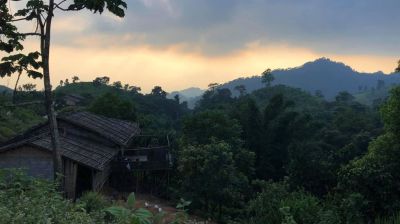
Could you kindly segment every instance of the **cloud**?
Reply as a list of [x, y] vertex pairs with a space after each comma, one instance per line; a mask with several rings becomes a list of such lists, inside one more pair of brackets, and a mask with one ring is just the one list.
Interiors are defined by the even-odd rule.
[[396, 0], [361, 0], [306, 0], [302, 1], [288, 0], [217, 0], [133, 0], [128, 2], [128, 10], [124, 19], [120, 24], [103, 17], [97, 18], [90, 29], [91, 33], [107, 33], [116, 35], [125, 34], [138, 34], [146, 36], [146, 44], [158, 46], [164, 46], [185, 43], [201, 49], [208, 54], [222, 54], [243, 48], [248, 42], [259, 41], [266, 44], [277, 43], [286, 43], [296, 46], [310, 48], [319, 52], [332, 52], [346, 54], [367, 54], [394, 55], [400, 50], [400, 45], [397, 38], [400, 34], [400, 30], [396, 29], [397, 25], [400, 21], [400, 14], [396, 11], [400, 6], [400, 1]]
[[[59, 12], [55, 16], [53, 33], [52, 64], [53, 84], [74, 74], [80, 75], [83, 80], [91, 80], [99, 75], [110, 75], [112, 79], [141, 86], [147, 91], [154, 85], [161, 85], [169, 90], [173, 90], [193, 86], [206, 87], [209, 82], [224, 82], [234, 78], [258, 74], [266, 68], [284, 68], [298, 66], [307, 61], [324, 56], [347, 63], [358, 70], [371, 72], [381, 70], [388, 72], [392, 71], [400, 50], [399, 37], [400, 31], [397, 27], [400, 21], [400, 1], [396, 0], [302, 0], [165, 0], [129, 0], [125, 18], [121, 19], [108, 13], [94, 15], [87, 11], [69, 13]], [[25, 25], [26, 30], [30, 30], [33, 26]], [[0, 81], [5, 85], [8, 79]]]
[[[188, 52], [183, 45], [173, 45], [163, 48], [146, 45], [127, 47], [116, 47], [106, 48], [100, 47], [79, 49], [79, 54], [76, 49], [61, 45], [54, 45], [51, 65], [53, 85], [58, 85], [59, 81], [77, 75], [84, 81], [92, 81], [95, 77], [107, 75], [114, 81], [118, 80], [133, 85], [141, 86], [144, 91], [148, 92], [156, 85], [160, 85], [168, 91], [182, 89], [192, 86], [206, 88], [209, 83], [217, 82], [222, 83], [237, 78], [258, 75], [267, 68], [283, 68], [299, 66], [306, 62], [323, 56], [327, 56], [337, 61], [344, 61], [359, 71], [369, 71], [378, 67], [387, 72], [392, 72], [396, 58], [384, 57], [369, 55], [356, 55], [346, 56], [333, 54], [329, 55], [322, 55], [307, 48], [296, 48], [286, 45], [277, 45], [265, 46], [256, 41], [247, 45], [244, 49], [236, 51], [230, 54], [209, 56], [198, 52]], [[24, 77], [21, 83], [34, 82], [41, 86], [42, 80], [32, 80]], [[1, 79], [0, 84], [13, 84], [15, 79], [11, 78]]]

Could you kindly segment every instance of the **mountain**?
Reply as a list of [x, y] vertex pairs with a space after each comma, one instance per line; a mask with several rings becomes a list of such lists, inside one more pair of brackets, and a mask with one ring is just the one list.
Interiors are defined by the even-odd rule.
[[7, 93], [12, 92], [12, 89], [9, 88], [5, 86], [0, 85], [0, 93], [7, 92]]
[[[314, 61], [306, 63], [299, 67], [287, 69], [279, 69], [272, 72], [275, 78], [273, 85], [281, 84], [302, 89], [308, 92], [313, 93], [320, 90], [327, 99], [332, 99], [341, 91], [346, 91], [353, 94], [368, 90], [382, 87], [382, 85], [391, 85], [400, 83], [400, 74], [384, 74], [383, 72], [369, 73], [361, 73], [342, 63], [333, 61], [327, 58], [321, 58]], [[252, 92], [263, 87], [260, 75], [248, 78], [240, 78], [229, 82], [222, 85], [221, 88], [230, 88], [234, 95], [239, 94], [234, 89], [235, 86], [244, 85], [248, 92]], [[379, 79], [383, 81], [378, 86]]]
[[191, 87], [183, 90], [178, 91], [174, 91], [168, 94], [167, 97], [168, 98], [172, 99], [176, 96], [174, 95], [179, 95], [180, 97], [180, 101], [182, 102], [186, 101], [188, 103], [188, 107], [192, 109], [193, 107], [194, 109], [195, 104], [200, 98], [205, 91], [199, 88], [195, 87]]
[[183, 90], [171, 92], [169, 95], [170, 97], [174, 97], [177, 93], [178, 94], [187, 98], [192, 98], [200, 96], [206, 91], [196, 87], [192, 87]]

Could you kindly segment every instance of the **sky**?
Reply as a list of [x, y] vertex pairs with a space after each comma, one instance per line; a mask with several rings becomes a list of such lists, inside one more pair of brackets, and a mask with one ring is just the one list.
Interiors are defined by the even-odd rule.
[[[383, 71], [391, 74], [400, 56], [400, 31], [398, 25], [400, 21], [400, 0], [232, 0], [126, 0], [128, 7], [125, 18], [118, 18], [108, 13], [94, 15], [88, 11], [72, 12], [56, 11], [52, 33], [51, 64], [51, 75], [53, 86], [58, 85], [59, 81], [77, 75], [83, 81], [90, 81], [99, 76], [109, 76], [112, 82], [118, 80], [131, 85], [140, 86], [144, 92], [148, 92], [154, 86], [159, 85], [168, 91], [179, 90], [194, 86], [204, 88], [210, 83], [223, 83], [236, 78], [257, 75], [268, 68], [274, 69], [295, 67], [321, 57], [326, 57], [349, 65], [358, 71], [367, 72]], [[37, 47], [37, 39], [28, 39], [25, 44], [29, 51]], [[2, 78], [0, 84], [14, 86], [14, 78]], [[34, 31], [34, 24], [19, 24], [21, 30]], [[21, 84], [31, 82], [40, 84], [42, 80], [33, 80], [23, 77]], [[20, 5], [13, 4], [11, 8], [15, 12]]]

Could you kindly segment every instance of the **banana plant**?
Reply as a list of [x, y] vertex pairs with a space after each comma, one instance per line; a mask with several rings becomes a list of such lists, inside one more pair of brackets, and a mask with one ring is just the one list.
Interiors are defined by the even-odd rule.
[[135, 208], [136, 200], [135, 194], [131, 193], [128, 197], [126, 203], [126, 207], [118, 206], [112, 206], [106, 209], [106, 212], [110, 213], [113, 216], [120, 222], [126, 224], [152, 224], [151, 219], [152, 221], [153, 216], [151, 212], [145, 209], [141, 208]]

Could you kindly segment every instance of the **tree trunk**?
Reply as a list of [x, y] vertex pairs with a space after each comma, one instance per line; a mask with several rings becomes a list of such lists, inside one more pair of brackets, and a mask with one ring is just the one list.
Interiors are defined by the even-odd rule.
[[50, 49], [51, 29], [51, 25], [53, 16], [54, 0], [50, 0], [49, 5], [49, 10], [45, 25], [41, 29], [43, 34], [41, 38], [41, 51], [43, 63], [43, 74], [45, 94], [45, 103], [46, 111], [48, 118], [50, 132], [51, 138], [53, 161], [54, 177], [56, 180], [58, 174], [62, 174], [62, 163], [60, 151], [60, 147], [58, 126], [56, 116], [54, 109], [51, 83], [50, 76], [50, 70], [49, 66], [50, 56]]
[[14, 89], [12, 101], [13, 101], [13, 104], [16, 104], [17, 91], [18, 85], [20, 79], [21, 73], [18, 74], [18, 75]]

